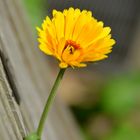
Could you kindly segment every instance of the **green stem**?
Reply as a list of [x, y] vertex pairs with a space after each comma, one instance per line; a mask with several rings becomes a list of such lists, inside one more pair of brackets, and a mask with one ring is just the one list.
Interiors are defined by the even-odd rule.
[[46, 120], [48, 115], [49, 110], [52, 104], [56, 94], [57, 89], [63, 77], [64, 73], [66, 69], [60, 69], [60, 70], [53, 86], [49, 96], [48, 98], [42, 114], [38, 127], [36, 133], [33, 133], [26, 137], [25, 138], [24, 140], [40, 140], [42, 135], [43, 130], [45, 123]]
[[60, 81], [61, 81], [65, 71], [65, 69], [60, 69], [60, 70], [57, 77], [55, 82], [50, 93], [49, 97], [48, 98], [43, 112], [38, 126], [37, 133], [38, 136], [41, 137], [42, 133], [45, 123], [45, 121], [47, 117], [49, 109], [53, 101], [56, 94], [56, 91], [60, 83]]

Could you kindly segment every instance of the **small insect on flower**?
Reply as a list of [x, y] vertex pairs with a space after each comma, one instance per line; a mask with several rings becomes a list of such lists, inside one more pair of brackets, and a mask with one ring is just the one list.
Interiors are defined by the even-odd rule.
[[111, 31], [110, 27], [104, 27], [104, 25], [102, 21], [98, 21], [92, 16], [92, 12], [91, 11], [87, 11], [85, 10], [81, 11], [78, 9], [69, 8], [68, 10], [66, 9], [62, 12], [54, 10], [53, 11], [53, 16], [51, 20], [48, 16], [47, 16], [42, 25], [42, 28], [37, 27], [39, 37], [38, 40], [40, 42], [39, 47], [42, 51], [48, 55], [51, 55], [57, 58], [60, 62], [59, 66], [61, 67], [59, 68], [67, 68], [68, 66], [75, 67], [83, 67], [87, 66], [85, 62], [92, 62], [101, 60], [107, 58], [107, 54], [111, 52], [112, 47], [115, 43], [115, 39], [111, 39], [111, 35], [110, 33]]

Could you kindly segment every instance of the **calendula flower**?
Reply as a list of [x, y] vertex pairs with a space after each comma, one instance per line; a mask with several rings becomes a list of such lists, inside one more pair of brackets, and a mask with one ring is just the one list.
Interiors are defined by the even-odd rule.
[[54, 10], [53, 11], [53, 16], [51, 19], [47, 16], [42, 25], [42, 28], [37, 27], [39, 37], [38, 39], [40, 43], [39, 47], [42, 51], [48, 55], [51, 55], [57, 58], [60, 62], [59, 66], [61, 67], [59, 68], [67, 68], [68, 66], [77, 67], [83, 67], [87, 66], [85, 62], [91, 62], [98, 61], [104, 59], [108, 57], [107, 54], [111, 52], [112, 47], [115, 43], [115, 39], [111, 39], [111, 33], [110, 35], [111, 28], [109, 27], [104, 27], [104, 25], [102, 21], [98, 21], [92, 16], [92, 12], [91, 11], [87, 11], [85, 10], [81, 11], [78, 9], [69, 8], [68, 10], [66, 9], [62, 12]]
[[38, 40], [40, 41], [39, 47], [42, 51], [48, 55], [51, 55], [55, 57], [60, 61], [59, 66], [60, 66], [60, 70], [56, 79], [53, 86], [49, 96], [47, 100], [42, 114], [36, 131], [33, 133], [31, 133], [24, 138], [24, 140], [41, 140], [42, 135], [44, 127], [45, 127], [45, 122], [47, 118], [49, 110], [53, 102], [54, 98], [56, 94], [56, 91], [63, 77], [65, 71], [67, 67], [71, 66], [72, 67], [84, 67], [86, 66], [86, 62], [92, 62], [101, 60], [107, 58], [107, 54], [111, 52], [112, 47], [115, 43], [115, 39], [111, 39], [111, 36], [110, 31], [111, 31], [110, 27], [104, 27], [103, 23], [102, 21], [98, 21], [92, 16], [92, 12], [91, 11], [87, 11], [85, 10], [81, 11], [78, 9], [69, 8], [67, 11], [66, 9], [62, 12], [54, 10], [53, 11], [53, 16], [51, 19], [47, 16], [42, 25], [42, 28], [37, 27], [38, 32], [39, 36]]

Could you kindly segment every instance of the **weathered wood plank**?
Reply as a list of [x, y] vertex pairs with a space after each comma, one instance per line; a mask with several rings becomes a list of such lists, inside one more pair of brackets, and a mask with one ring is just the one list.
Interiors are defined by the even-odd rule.
[[[16, 125], [17, 122], [15, 121], [14, 127], [18, 129], [8, 128], [10, 132], [9, 135], [13, 135], [12, 139], [16, 140], [20, 140], [20, 135], [18, 139], [15, 134], [15, 129], [17, 134], [21, 133], [23, 136], [27, 132], [34, 130], [38, 123], [41, 112], [47, 97], [51, 81], [50, 70], [43, 55], [38, 51], [37, 47], [34, 43], [32, 36], [31, 31], [26, 23], [26, 19], [24, 14], [22, 11], [22, 7], [18, 0], [0, 0], [0, 50], [2, 53], [2, 59], [8, 70], [7, 72], [10, 77], [8, 82], [12, 82], [15, 88], [11, 87], [13, 91], [8, 91], [15, 93], [17, 97], [19, 96], [21, 98], [19, 107], [16, 103], [17, 108], [21, 111], [22, 117], [24, 121], [24, 126], [26, 127], [26, 131], [23, 126], [20, 132], [18, 125], [23, 123], [22, 121]], [[66, 107], [57, 99], [52, 109], [50, 112], [45, 130], [44, 139], [55, 140], [80, 140], [81, 138], [79, 135], [78, 128], [74, 121], [72, 116], [67, 107]], [[3, 140], [10, 140], [9, 137], [4, 137]], [[3, 127], [4, 128], [1, 132], [5, 135], [3, 131], [7, 130]], [[16, 102], [13, 99], [12, 102]], [[5, 105], [1, 105], [2, 108]], [[12, 117], [15, 119], [15, 116]], [[18, 119], [20, 118], [18, 115]]]
[[13, 94], [7, 79], [3, 65], [0, 58], [0, 135], [2, 140], [17, 139], [22, 140], [22, 138], [26, 133], [22, 118], [19, 108], [13, 96]]

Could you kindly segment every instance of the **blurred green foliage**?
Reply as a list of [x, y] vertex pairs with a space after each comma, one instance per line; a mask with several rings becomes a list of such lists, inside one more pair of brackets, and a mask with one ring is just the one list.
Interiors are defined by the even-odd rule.
[[[136, 124], [139, 126], [133, 125], [134, 120], [135, 121], [136, 121], [135, 119], [131, 119], [132, 115], [133, 117], [135, 116], [134, 112], [139, 112], [140, 114], [139, 108], [140, 110], [140, 72], [129, 72], [131, 73], [119, 74], [116, 76], [109, 77], [106, 81], [99, 94], [100, 98], [99, 102], [95, 105], [94, 106], [84, 107], [83, 106], [79, 107], [72, 107], [72, 109], [79, 123], [83, 129], [81, 130], [88, 136], [84, 139], [87, 140], [92, 140], [92, 139], [96, 140], [98, 139], [93, 137], [95, 136], [90, 137], [87, 129], [86, 128], [87, 123], [91, 117], [95, 118], [100, 114], [106, 115], [108, 118], [112, 123], [111, 127], [111, 131], [108, 135], [104, 137], [99, 139], [100, 140], [140, 140], [140, 124]], [[140, 121], [140, 120], [136, 120]]]
[[138, 101], [140, 94], [140, 73], [138, 72], [133, 72], [135, 73], [122, 74], [115, 77], [111, 77], [111, 78], [107, 83], [105, 86], [105, 87], [102, 92], [102, 95], [101, 104], [104, 111], [109, 113], [113, 115], [118, 117], [120, 116], [124, 116], [135, 107], [138, 102]]
[[[101, 111], [108, 113], [112, 116], [115, 121], [116, 119], [116, 124], [112, 130], [112, 133], [107, 140], [140, 140], [140, 126], [132, 125], [134, 122], [135, 121], [140, 121], [140, 120], [129, 119], [131, 118], [131, 116], [135, 115], [134, 112], [139, 112], [140, 106], [139, 101], [140, 103], [140, 72], [130, 72], [132, 73], [121, 74], [116, 77], [111, 77], [111, 78], [107, 83], [104, 88], [102, 93], [101, 104], [103, 110]], [[137, 116], [136, 119], [138, 119]], [[140, 124], [136, 124], [139, 125], [140, 125]]]
[[140, 140], [140, 131], [138, 130], [134, 127], [130, 125], [126, 124], [120, 124], [120, 126], [114, 131], [113, 132], [106, 140]]
[[45, 7], [46, 3], [46, 1], [42, 0], [23, 0], [23, 4], [25, 5], [25, 9], [27, 10], [27, 14], [30, 16], [28, 17], [32, 20], [30, 20], [33, 27], [40, 26], [42, 22], [42, 21], [47, 13], [47, 7]]

